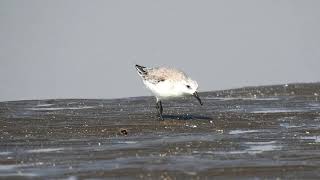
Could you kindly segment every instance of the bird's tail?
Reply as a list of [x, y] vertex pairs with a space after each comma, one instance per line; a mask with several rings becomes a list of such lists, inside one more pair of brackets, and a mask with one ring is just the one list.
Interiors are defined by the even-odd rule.
[[136, 64], [135, 66], [137, 70], [137, 71], [139, 74], [139, 75], [143, 76], [147, 75], [147, 71], [144, 69], [147, 67], [141, 66]]

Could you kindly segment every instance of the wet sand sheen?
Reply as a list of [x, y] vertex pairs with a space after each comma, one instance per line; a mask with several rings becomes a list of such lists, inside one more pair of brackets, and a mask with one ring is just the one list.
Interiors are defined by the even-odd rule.
[[142, 97], [108, 100], [77, 100], [73, 99], [59, 100], [43, 100], [4, 102], [0, 103], [0, 178], [34, 177], [49, 178], [98, 178], [115, 177], [124, 179], [131, 177], [146, 179], [203, 178], [207, 177], [232, 178], [308, 178], [315, 179], [320, 178], [320, 105], [319, 97], [320, 90], [320, 83], [312, 84], [296, 84], [245, 88], [214, 92], [205, 92], [200, 94], [203, 100], [204, 106], [200, 106], [192, 97], [170, 101], [163, 101], [165, 121], [158, 121], [156, 117], [156, 111], [153, 97]]

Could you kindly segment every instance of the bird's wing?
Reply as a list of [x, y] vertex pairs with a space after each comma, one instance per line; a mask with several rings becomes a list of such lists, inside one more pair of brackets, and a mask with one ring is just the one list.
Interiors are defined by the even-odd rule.
[[155, 68], [148, 70], [148, 76], [150, 79], [154, 79], [160, 81], [158, 82], [170, 80], [171, 81], [176, 81], [185, 80], [187, 77], [183, 72], [176, 69], [170, 68], [161, 67], [159, 68]]
[[135, 66], [137, 71], [138, 72], [140, 76], [144, 76], [148, 74], [146, 68], [147, 67], [141, 66], [136, 64]]
[[185, 74], [183, 72], [176, 69], [164, 67], [149, 68], [143, 67], [145, 66], [136, 65], [136, 68], [139, 74], [143, 79], [144, 80], [149, 82], [153, 84], [157, 84], [161, 82], [168, 81], [166, 80], [173, 81], [178, 81], [183, 80], [187, 78]]
[[166, 80], [166, 78], [162, 76], [156, 75], [158, 74], [153, 74], [149, 73], [148, 75], [144, 77], [144, 81], [145, 80], [153, 84], [159, 84], [157, 83], [162, 82]]
[[160, 68], [156, 68], [148, 69], [148, 75], [146, 76], [146, 80], [153, 82], [155, 84], [160, 83], [158, 82], [170, 81], [175, 79], [177, 75], [178, 76], [184, 75], [180, 72], [174, 69], [163, 67], [158, 67]]
[[157, 68], [147, 68], [143, 66], [137, 65], [135, 65], [137, 71], [140, 76], [141, 76], [143, 80], [147, 81], [153, 84], [156, 84], [160, 82], [166, 80], [162, 77], [158, 75], [160, 74], [155, 73], [155, 72]]

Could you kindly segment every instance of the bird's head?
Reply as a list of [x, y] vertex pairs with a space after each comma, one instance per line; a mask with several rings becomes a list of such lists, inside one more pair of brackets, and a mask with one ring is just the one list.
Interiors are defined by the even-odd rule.
[[185, 80], [181, 85], [181, 90], [182, 90], [184, 94], [188, 94], [192, 95], [198, 100], [201, 105], [202, 105], [201, 99], [200, 98], [197, 92], [198, 87], [198, 83], [195, 81], [189, 78]]

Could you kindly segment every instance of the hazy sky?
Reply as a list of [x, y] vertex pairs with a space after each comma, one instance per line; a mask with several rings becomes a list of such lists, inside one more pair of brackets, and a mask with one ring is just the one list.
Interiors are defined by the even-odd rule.
[[253, 85], [262, 85], [295, 82], [309, 82], [320, 81], [320, 0], [267, 0], [263, 1], [249, 0], [189, 1], [184, 0], [178, 1], [125, 1], [35, 0], [22, 1], [18, 0], [0, 0], [0, 101], [27, 99], [60, 98], [113, 98], [146, 95], [151, 95], [144, 87], [134, 68], [135, 63], [147, 66], [167, 65], [181, 69], [198, 81], [200, 91], [216, 90]]

